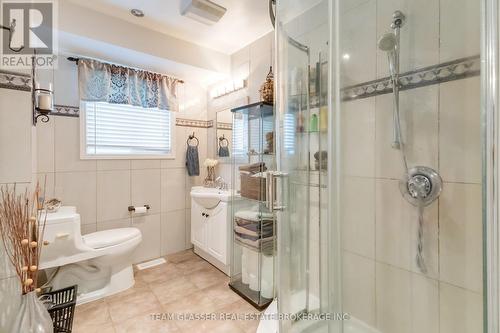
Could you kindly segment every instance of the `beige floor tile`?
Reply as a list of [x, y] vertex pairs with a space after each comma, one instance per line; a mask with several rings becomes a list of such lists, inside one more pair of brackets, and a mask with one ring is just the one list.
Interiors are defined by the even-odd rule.
[[92, 302], [77, 306], [75, 310], [74, 326], [84, 326], [91, 322], [93, 326], [94, 325], [100, 325], [108, 323], [111, 321], [107, 303], [103, 300], [97, 300], [99, 301]]
[[165, 320], [159, 320], [148, 314], [149, 315], [145, 315], [136, 317], [126, 320], [123, 322], [115, 325], [115, 329], [116, 333], [141, 333], [145, 332], [156, 333], [164, 333], [179, 332], [179, 329], [175, 323], [171, 321]]
[[224, 309], [227, 305], [232, 304], [242, 299], [241, 297], [231, 290], [227, 284], [227, 283], [223, 284], [214, 286], [210, 286], [201, 290], [201, 293], [205, 295], [210, 298], [215, 305], [217, 310]]
[[177, 268], [175, 264], [171, 263], [167, 263], [152, 268], [139, 271], [136, 272], [136, 279], [139, 279], [147, 283], [157, 283], [172, 279], [178, 277], [182, 275], [181, 271]]
[[185, 298], [191, 294], [195, 293], [199, 293], [199, 289], [185, 276], [181, 276], [170, 280], [164, 281], [160, 283], [151, 286], [153, 292], [156, 296], [160, 303], [164, 304], [172, 302], [181, 299]]
[[[254, 333], [258, 325], [258, 320], [240, 318], [236, 320], [232, 318], [208, 320], [194, 320], [190, 318], [170, 319], [164, 315], [172, 314], [177, 315], [235, 313], [241, 315], [257, 315], [258, 311], [232, 291], [227, 285], [229, 281], [228, 277], [207, 262], [196, 255], [190, 250], [167, 256], [167, 264], [141, 271], [135, 271], [136, 283], [133, 288], [121, 293], [77, 307], [75, 314], [74, 333], [101, 333], [144, 332], [159, 333], [180, 332], [196, 333], [200, 332], [221, 333]], [[159, 317], [153, 317], [152, 314], [164, 314]]]
[[226, 321], [218, 320], [216, 321], [204, 321], [197, 324], [188, 328], [183, 329], [183, 332], [188, 333], [200, 332], [221, 333], [242, 333], [246, 332], [236, 324], [238, 323], [234, 321]]
[[118, 300], [118, 301], [130, 296], [133, 295], [139, 294], [151, 291], [149, 285], [141, 279], [135, 279], [135, 283], [133, 287], [124, 291], [105, 298], [106, 302], [109, 303]]
[[161, 306], [154, 294], [150, 291], [135, 294], [108, 302], [108, 306], [112, 322], [118, 324], [130, 318], [149, 314], [162, 312]]
[[182, 251], [177, 253], [171, 254], [167, 256], [167, 261], [173, 263], [179, 263], [192, 260], [199, 261], [203, 260], [198, 256], [194, 253], [192, 249], [187, 249], [189, 250]]
[[[215, 306], [213, 302], [206, 296], [200, 293], [195, 293], [183, 298], [173, 302], [169, 303], [163, 305], [163, 309], [165, 313], [180, 315], [191, 315], [210, 314], [215, 312]], [[188, 318], [175, 320], [175, 322], [180, 328], [192, 327], [201, 323], [204, 320], [192, 320]]]
[[205, 261], [201, 259], [190, 259], [176, 264], [176, 266], [182, 273], [186, 275], [190, 275], [195, 272], [197, 272], [201, 270], [213, 267], [212, 265]]
[[75, 333], [97, 333], [95, 332], [104, 333], [114, 333], [116, 332], [111, 322], [110, 323], [102, 324], [97, 325], [97, 324], [78, 325], [74, 324], [72, 332]]
[[195, 273], [188, 275], [187, 278], [195, 285], [199, 288], [202, 289], [215, 285], [220, 285], [228, 282], [228, 279], [226, 275], [217, 269], [211, 266], [198, 271]]

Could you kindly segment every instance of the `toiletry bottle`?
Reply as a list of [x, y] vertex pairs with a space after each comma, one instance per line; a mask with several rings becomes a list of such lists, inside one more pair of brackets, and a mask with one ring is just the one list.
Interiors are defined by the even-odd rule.
[[318, 132], [318, 117], [317, 115], [313, 113], [311, 116], [309, 127], [310, 127], [310, 132]]

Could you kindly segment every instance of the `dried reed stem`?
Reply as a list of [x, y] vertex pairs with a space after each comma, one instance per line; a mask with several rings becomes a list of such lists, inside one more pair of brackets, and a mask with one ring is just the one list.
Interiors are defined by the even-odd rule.
[[[16, 185], [10, 186], [7, 185], [0, 187], [0, 233], [6, 254], [14, 268], [21, 284], [23, 294], [35, 291], [38, 285], [38, 277], [39, 267], [46, 221], [46, 212], [42, 204], [40, 204], [40, 198], [46, 195], [40, 196], [40, 187], [38, 183], [34, 192], [31, 196], [27, 190], [22, 194], [16, 194]], [[45, 178], [44, 187], [46, 183]]]

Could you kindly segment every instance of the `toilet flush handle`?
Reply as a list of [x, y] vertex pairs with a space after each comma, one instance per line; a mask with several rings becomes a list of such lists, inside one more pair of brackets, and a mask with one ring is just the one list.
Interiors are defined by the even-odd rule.
[[56, 236], [57, 239], [65, 238], [69, 237], [70, 234], [68, 233], [57, 233]]

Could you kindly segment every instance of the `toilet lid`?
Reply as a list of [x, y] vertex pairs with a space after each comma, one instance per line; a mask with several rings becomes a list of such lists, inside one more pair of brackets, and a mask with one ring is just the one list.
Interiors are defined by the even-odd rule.
[[83, 236], [83, 239], [86, 245], [90, 246], [91, 248], [98, 249], [116, 245], [137, 237], [141, 235], [140, 229], [135, 228], [120, 228], [116, 229], [113, 229], [91, 233]]

